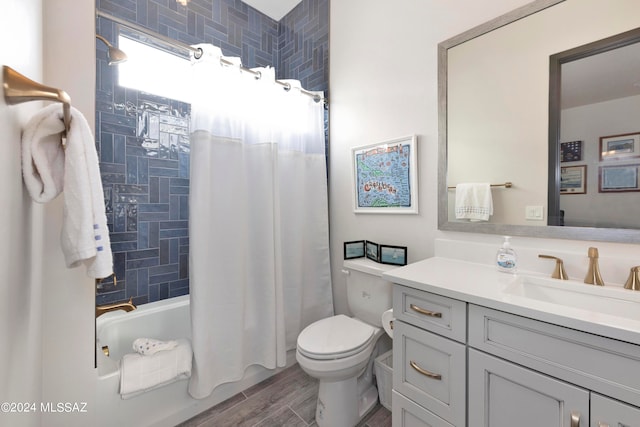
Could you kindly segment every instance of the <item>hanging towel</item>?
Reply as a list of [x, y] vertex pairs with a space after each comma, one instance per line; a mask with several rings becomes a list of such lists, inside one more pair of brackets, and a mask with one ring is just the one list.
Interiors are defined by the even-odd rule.
[[176, 347], [170, 350], [158, 352], [152, 355], [143, 355], [136, 353], [125, 354], [122, 358], [120, 369], [120, 393], [123, 400], [145, 392], [191, 376], [192, 360], [192, 349], [189, 339], [178, 339]]
[[455, 214], [457, 219], [467, 219], [471, 221], [488, 221], [493, 212], [493, 205], [490, 183], [464, 183], [456, 185]]
[[177, 342], [172, 340], [168, 341], [163, 341], [150, 338], [139, 338], [133, 341], [133, 350], [142, 355], [152, 355], [160, 351], [170, 350], [174, 348], [178, 345]]
[[104, 198], [95, 143], [87, 121], [77, 109], [71, 108], [72, 119], [66, 142], [66, 150], [61, 143], [61, 133], [64, 128], [62, 117], [62, 105], [52, 104], [42, 109], [30, 119], [24, 130], [22, 140], [22, 157], [23, 175], [26, 187], [33, 200], [40, 203], [48, 202], [54, 198], [64, 189], [64, 201], [61, 243], [67, 267], [72, 268], [84, 263], [87, 268], [87, 274], [93, 278], [104, 278], [113, 274], [113, 263], [105, 211]]

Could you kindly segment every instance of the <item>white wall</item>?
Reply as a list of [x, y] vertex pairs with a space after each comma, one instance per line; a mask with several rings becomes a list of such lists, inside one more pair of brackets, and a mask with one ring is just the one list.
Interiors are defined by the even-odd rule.
[[[388, 2], [377, 0], [331, 1], [330, 8], [330, 206], [332, 273], [336, 313], [348, 312], [343, 278], [340, 272], [342, 263], [342, 245], [344, 241], [366, 239], [383, 243], [409, 246], [409, 263], [434, 255], [434, 238], [445, 238], [460, 242], [474, 241], [478, 249], [486, 243], [488, 248], [487, 260], [491, 260], [501, 241], [501, 236], [439, 232], [437, 225], [437, 44], [446, 39], [529, 2], [525, 0], [495, 0], [487, 3], [474, 0], [440, 1], [435, 0]], [[413, 133], [419, 137], [419, 184], [420, 214], [412, 216], [353, 214], [352, 207], [350, 148], [356, 146], [381, 141]], [[584, 253], [586, 270], [586, 250], [590, 243], [547, 239], [513, 238], [514, 246], [540, 247]], [[622, 251], [640, 256], [638, 245], [619, 245], [599, 242], [600, 255]], [[532, 265], [540, 262], [537, 258], [526, 261]], [[616, 279], [629, 271], [627, 267]]]
[[[0, 207], [0, 220], [3, 242], [0, 252], [0, 343], [0, 402], [28, 403], [29, 411], [12, 414], [0, 413], [0, 425], [23, 426], [85, 426], [94, 424], [92, 409], [95, 405], [94, 332], [94, 298], [93, 283], [81, 269], [69, 270], [65, 267], [60, 247], [60, 237], [62, 210], [61, 197], [46, 205], [36, 204], [31, 200], [22, 183], [20, 144], [20, 129], [43, 104], [39, 102], [30, 102], [8, 107], [0, 100], [0, 130], [3, 136], [3, 154], [0, 158]], [[94, 120], [95, 79], [94, 10], [93, 2], [77, 2], [73, 0], [10, 0], [3, 3], [0, 18], [0, 64], [8, 65], [30, 78], [48, 85], [64, 89], [71, 95], [74, 106], [84, 112], [91, 124]], [[42, 412], [41, 404], [78, 403], [87, 402], [87, 413]]]
[[[62, 196], [45, 206], [45, 217], [42, 250], [44, 271], [43, 332], [43, 402], [87, 402], [87, 413], [57, 413], [43, 414], [44, 420], [43, 425], [66, 427], [95, 425], [95, 378], [94, 359], [95, 297], [93, 280], [87, 277], [85, 268], [66, 269], [60, 246], [60, 233], [62, 221]], [[93, 130], [95, 119], [95, 7], [93, 1], [62, 0], [45, 0], [43, 4], [44, 68], [44, 80], [49, 84], [63, 89], [69, 93], [73, 106], [82, 112]]]
[[[31, 263], [33, 256], [32, 250], [37, 244], [39, 234], [33, 232], [33, 224], [40, 222], [42, 212], [33, 206], [22, 185], [20, 139], [20, 128], [39, 107], [38, 103], [23, 104], [18, 106], [8, 106], [0, 98], [0, 133], [2, 137], [2, 153], [0, 161], [0, 234], [2, 241], [0, 252], [0, 402], [39, 402], [42, 384], [41, 363], [41, 332], [42, 324], [40, 267]], [[9, 66], [32, 79], [40, 80], [42, 76], [42, 44], [41, 29], [42, 9], [41, 0], [10, 0], [3, 2], [0, 17], [0, 64]], [[0, 413], [0, 425], [23, 426], [40, 426], [40, 413], [6, 413]]]
[[[407, 246], [409, 263], [434, 255], [433, 241], [437, 231], [437, 107], [437, 45], [442, 41], [524, 4], [529, 0], [503, 0], [487, 2], [468, 0], [454, 2], [433, 0], [389, 2], [380, 0], [330, 1], [330, 210], [332, 275], [336, 313], [347, 313], [346, 296], [341, 268], [343, 255], [343, 241], [367, 239], [380, 243]], [[418, 135], [419, 169], [419, 215], [353, 214], [352, 209], [352, 190], [350, 153], [351, 147], [388, 140], [411, 134]]]

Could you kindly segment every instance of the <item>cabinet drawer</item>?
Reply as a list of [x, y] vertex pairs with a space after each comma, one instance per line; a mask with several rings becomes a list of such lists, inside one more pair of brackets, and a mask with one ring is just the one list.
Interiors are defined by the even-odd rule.
[[625, 404], [594, 393], [591, 393], [591, 427], [640, 427], [640, 408]]
[[455, 427], [443, 420], [395, 391], [393, 391], [392, 398], [392, 424], [396, 427]]
[[585, 388], [640, 406], [640, 346], [575, 330], [470, 304], [469, 309], [469, 345], [473, 347], [493, 354]]
[[401, 321], [396, 321], [394, 325], [393, 366], [393, 389], [400, 393], [452, 424], [459, 426], [463, 426], [465, 422], [466, 412], [465, 400], [466, 396], [466, 349], [464, 345], [417, 328]]
[[466, 342], [466, 303], [461, 301], [402, 286], [395, 284], [393, 298], [393, 309], [395, 318], [405, 322], [458, 341]]

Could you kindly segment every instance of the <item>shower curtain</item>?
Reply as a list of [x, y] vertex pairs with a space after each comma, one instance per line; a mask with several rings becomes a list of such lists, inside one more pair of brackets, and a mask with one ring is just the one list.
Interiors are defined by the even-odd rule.
[[220, 384], [240, 380], [247, 366], [257, 364], [268, 368], [283, 367], [286, 362], [286, 351], [295, 348], [297, 336], [304, 327], [316, 320], [333, 315], [329, 260], [327, 189], [323, 110], [322, 104], [296, 90], [286, 91], [276, 83], [274, 70], [270, 68], [255, 69], [261, 73], [260, 79], [239, 70], [239, 58], [224, 58], [235, 66], [221, 65], [221, 50], [210, 45], [200, 45], [204, 52], [202, 59], [192, 61], [192, 100], [190, 211], [190, 289], [194, 366], [188, 392], [195, 398], [205, 398]]

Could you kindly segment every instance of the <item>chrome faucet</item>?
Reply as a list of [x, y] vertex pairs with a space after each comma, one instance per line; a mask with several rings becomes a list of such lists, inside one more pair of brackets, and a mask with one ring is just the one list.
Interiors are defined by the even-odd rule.
[[598, 249], [594, 247], [590, 247], [588, 250], [589, 266], [587, 274], [584, 280], [584, 283], [589, 284], [593, 284], [601, 286], [605, 286], [599, 270], [598, 261]]
[[95, 311], [96, 318], [105, 313], [110, 311], [123, 310], [127, 312], [134, 311], [137, 307], [133, 304], [132, 297], [126, 302], [122, 302], [109, 304], [98, 306], [96, 306]]
[[568, 280], [569, 278], [567, 274], [564, 269], [563, 260], [557, 257], [548, 255], [539, 254], [538, 256], [539, 258], [552, 259], [556, 260], [555, 268], [551, 276], [552, 278], [557, 279], [564, 280]]

